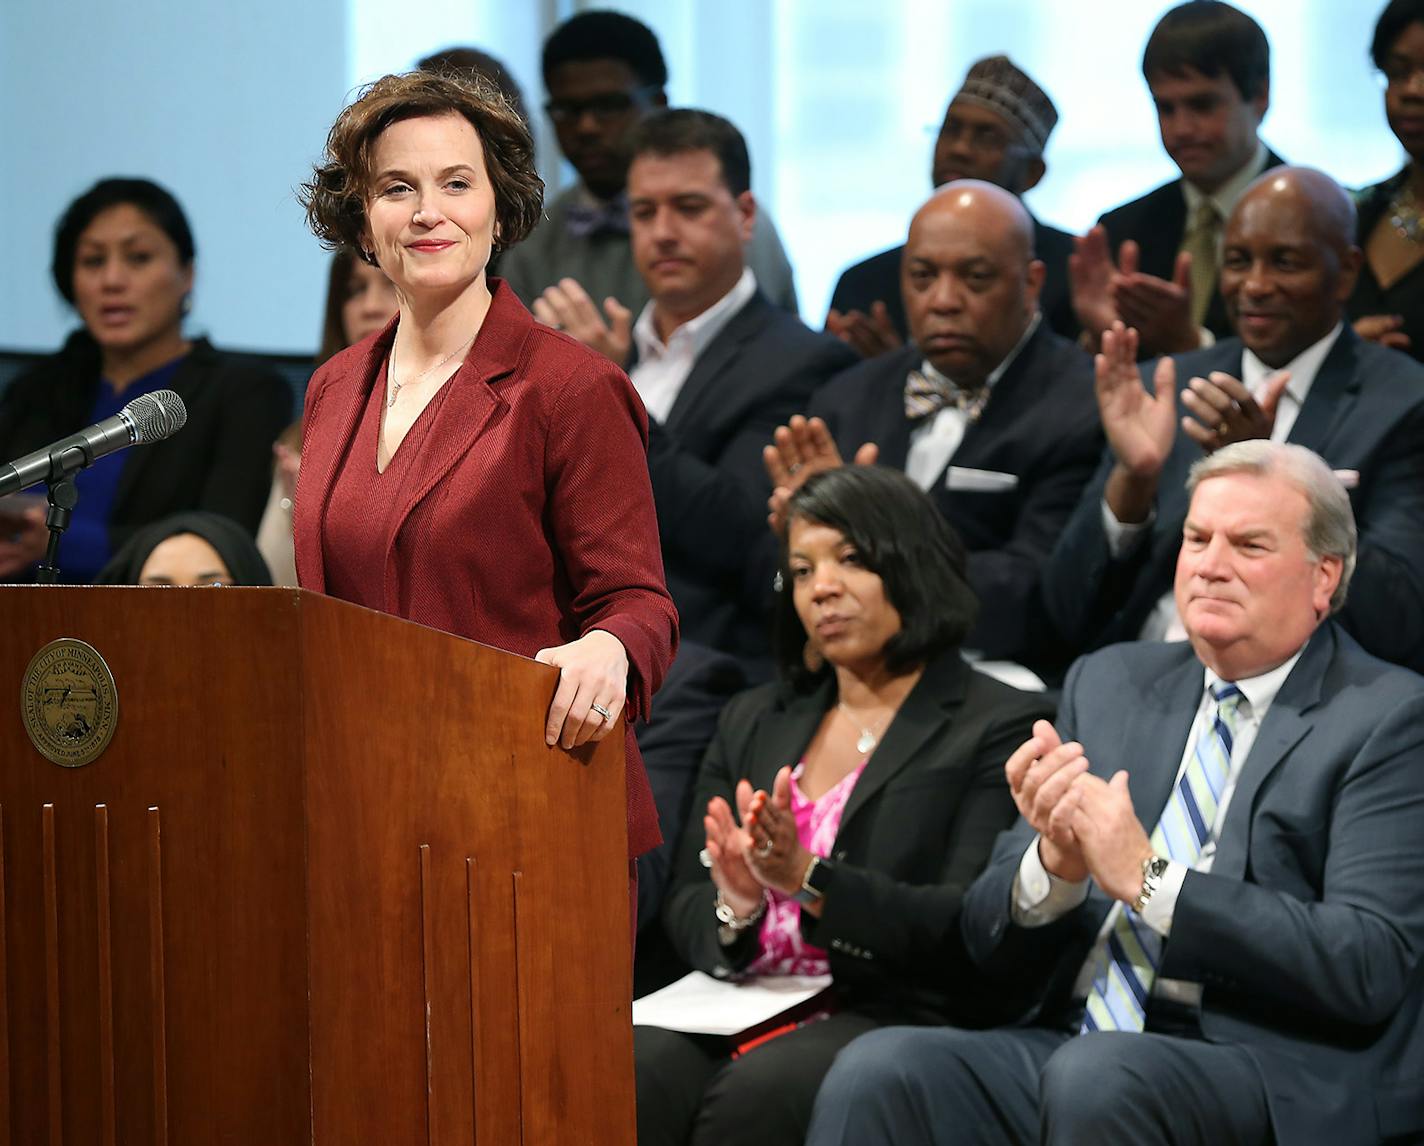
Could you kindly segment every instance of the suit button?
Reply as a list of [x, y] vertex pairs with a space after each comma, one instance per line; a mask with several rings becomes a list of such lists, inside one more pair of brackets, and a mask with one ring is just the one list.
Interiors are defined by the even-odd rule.
[[833, 858], [838, 861], [845, 861], [847, 852], [843, 849], [836, 852]]

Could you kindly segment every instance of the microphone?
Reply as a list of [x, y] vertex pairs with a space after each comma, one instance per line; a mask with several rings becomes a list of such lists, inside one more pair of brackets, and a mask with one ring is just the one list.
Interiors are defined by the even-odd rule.
[[49, 447], [26, 455], [0, 468], [0, 496], [5, 496], [41, 483], [52, 482], [91, 465], [100, 458], [129, 446], [152, 443], [168, 438], [186, 424], [187, 412], [180, 396], [172, 390], [163, 389], [139, 396], [114, 415], [58, 441]]

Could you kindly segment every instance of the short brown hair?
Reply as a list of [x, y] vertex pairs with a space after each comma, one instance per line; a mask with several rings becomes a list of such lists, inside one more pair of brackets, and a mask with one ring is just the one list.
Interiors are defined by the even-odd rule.
[[366, 221], [365, 200], [370, 191], [372, 153], [377, 140], [392, 124], [413, 118], [457, 114], [469, 121], [479, 136], [495, 201], [497, 249], [504, 249], [522, 240], [538, 222], [543, 203], [543, 183], [535, 170], [533, 142], [525, 123], [493, 84], [474, 76], [416, 72], [387, 75], [366, 86], [354, 101], [341, 112], [328, 135], [323, 161], [314, 166], [312, 178], [297, 190], [311, 229], [328, 249], [351, 247], [368, 261], [373, 261], [361, 246]]

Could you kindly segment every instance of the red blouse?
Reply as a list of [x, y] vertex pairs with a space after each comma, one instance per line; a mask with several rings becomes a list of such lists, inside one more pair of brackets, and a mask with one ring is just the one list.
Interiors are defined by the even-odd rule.
[[[302, 460], [294, 519], [299, 584], [526, 656], [571, 641], [596, 627], [617, 636], [628, 652], [628, 719], [644, 718], [676, 648], [678, 621], [664, 582], [656, 519], [646, 461], [647, 415], [626, 376], [606, 359], [534, 320], [507, 285], [491, 279], [492, 305], [464, 364], [417, 421], [383, 475], [374, 472], [383, 376], [397, 323], [335, 356], [316, 373], [307, 390]], [[659, 836], [652, 797], [630, 722], [626, 731], [629, 847], [635, 856], [657, 845]]]

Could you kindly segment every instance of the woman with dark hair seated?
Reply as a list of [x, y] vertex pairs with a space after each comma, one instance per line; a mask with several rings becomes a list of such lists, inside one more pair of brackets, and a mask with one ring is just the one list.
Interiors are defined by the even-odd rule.
[[[272, 443], [291, 417], [292, 392], [276, 373], [227, 359], [203, 339], [186, 338], [182, 326], [194, 280], [194, 240], [182, 208], [168, 191], [146, 179], [105, 178], [70, 204], [57, 225], [51, 271], [60, 294], [84, 322], [60, 351], [15, 380], [0, 399], [0, 457], [8, 459], [33, 451], [116, 413], [137, 396], [161, 389], [176, 390], [187, 407], [187, 426], [167, 441], [109, 455], [78, 475], [79, 501], [60, 550], [62, 577], [71, 581], [89, 581], [138, 527], [180, 510], [203, 509], [228, 515], [250, 532], [256, 529], [269, 488]], [[0, 508], [0, 579], [22, 579], [44, 554], [47, 538], [42, 505], [19, 510]]]
[[1016, 815], [1003, 775], [1004, 762], [1050, 705], [975, 672], [958, 652], [978, 609], [965, 578], [965, 550], [926, 495], [901, 473], [877, 467], [844, 467], [811, 477], [788, 504], [778, 621], [780, 681], [742, 694], [727, 705], [701, 770], [694, 806], [707, 814], [681, 841], [673, 885], [664, 907], [665, 930], [690, 966], [719, 978], [831, 973], [834, 1002], [823, 1015], [732, 1059], [727, 1039], [635, 1027], [640, 1144], [801, 1143], [818, 1086], [837, 1051], [861, 1032], [893, 1022], [982, 1025], [1007, 1018], [973, 971], [957, 932], [962, 893], [988, 859], [994, 838]]
[[251, 535], [242, 526], [218, 514], [196, 511], [173, 515], [137, 531], [95, 578], [98, 585], [200, 586], [269, 586], [273, 583], [267, 566]]

